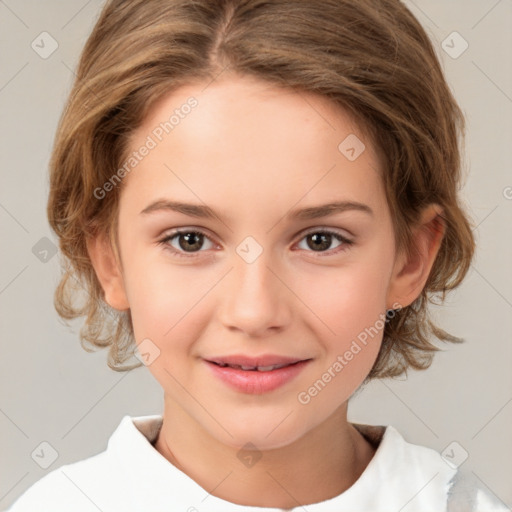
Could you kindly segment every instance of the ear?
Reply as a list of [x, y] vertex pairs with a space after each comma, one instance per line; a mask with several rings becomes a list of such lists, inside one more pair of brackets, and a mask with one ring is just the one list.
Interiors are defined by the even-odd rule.
[[96, 274], [104, 292], [104, 300], [113, 308], [119, 310], [124, 310], [129, 309], [129, 305], [126, 293], [123, 275], [114, 253], [112, 246], [106, 235], [103, 233], [87, 239], [86, 243], [88, 252]]
[[445, 232], [445, 223], [442, 217], [442, 208], [436, 204], [431, 204], [423, 210], [418, 223], [413, 230], [410, 255], [406, 249], [400, 253], [396, 259], [388, 289], [387, 308], [394, 308], [393, 304], [399, 304], [402, 308], [408, 306], [419, 296], [425, 285], [438, 252]]

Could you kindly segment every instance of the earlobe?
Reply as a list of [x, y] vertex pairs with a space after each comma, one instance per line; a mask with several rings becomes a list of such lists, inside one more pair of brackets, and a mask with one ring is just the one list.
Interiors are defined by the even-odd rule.
[[419, 296], [425, 285], [439, 250], [445, 231], [445, 223], [442, 217], [442, 209], [439, 205], [431, 204], [423, 211], [417, 226], [413, 230], [410, 255], [403, 251], [396, 260], [388, 291], [388, 307], [394, 303], [398, 303], [403, 307], [410, 305]]
[[125, 289], [124, 279], [115, 257], [113, 249], [107, 237], [103, 234], [99, 234], [92, 238], [88, 238], [86, 243], [88, 252], [93, 266], [104, 293], [104, 298], [105, 302], [115, 309], [120, 311], [129, 309], [129, 305]]

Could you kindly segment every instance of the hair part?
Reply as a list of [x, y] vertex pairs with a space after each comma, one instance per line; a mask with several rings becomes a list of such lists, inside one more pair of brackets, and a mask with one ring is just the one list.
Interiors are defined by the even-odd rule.
[[[76, 78], [57, 129], [50, 165], [50, 191], [47, 210], [50, 225], [58, 237], [62, 256], [62, 275], [54, 297], [55, 310], [65, 320], [86, 316], [79, 337], [85, 350], [109, 347], [108, 362], [111, 369], [124, 372], [142, 364], [125, 364], [133, 354], [134, 340], [130, 311], [117, 312], [103, 301], [104, 294], [87, 252], [86, 240], [101, 233], [107, 235], [119, 260], [117, 226], [122, 181], [100, 200], [94, 195], [128, 156], [131, 136], [157, 101], [182, 86], [198, 83], [208, 83], [228, 73], [251, 77], [297, 92], [310, 92], [323, 96], [349, 113], [375, 148], [383, 165], [382, 177], [394, 227], [397, 250], [413, 251], [411, 235], [422, 209], [433, 202], [442, 206], [445, 235], [423, 291], [412, 304], [399, 310], [386, 322], [381, 350], [367, 380], [399, 376], [409, 369], [427, 369], [437, 348], [430, 340], [434, 336], [442, 341], [458, 342], [463, 341], [436, 326], [429, 317], [429, 303], [444, 302], [446, 292], [457, 287], [468, 271], [475, 248], [470, 222], [458, 199], [461, 177], [460, 144], [464, 138], [465, 119], [447, 84], [429, 36], [408, 9], [399, 0], [321, 0], [109, 0], [105, 4], [81, 54]], [[85, 303], [75, 304], [79, 292], [86, 292]]]

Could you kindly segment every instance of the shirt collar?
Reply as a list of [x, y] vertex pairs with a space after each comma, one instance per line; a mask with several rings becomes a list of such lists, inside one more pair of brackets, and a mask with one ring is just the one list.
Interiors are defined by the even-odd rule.
[[[373, 458], [355, 483], [342, 494], [322, 502], [295, 507], [298, 511], [306, 508], [308, 512], [343, 511], [358, 512], [400, 510], [414, 510], [414, 503], [428, 503], [432, 510], [442, 510], [445, 505], [449, 481], [454, 472], [442, 459], [440, 454], [433, 449], [408, 443], [392, 425], [384, 426], [352, 424], [376, 449]], [[235, 504], [211, 495], [191, 478], [173, 465], [152, 446], [164, 421], [161, 415], [135, 417], [124, 416], [109, 440], [107, 451], [115, 458], [120, 469], [133, 487], [132, 497], [142, 509], [160, 508], [171, 505], [174, 510], [184, 510], [244, 512], [281, 512], [278, 508], [251, 507]], [[412, 508], [405, 508], [410, 501]], [[421, 493], [421, 501], [416, 501]]]

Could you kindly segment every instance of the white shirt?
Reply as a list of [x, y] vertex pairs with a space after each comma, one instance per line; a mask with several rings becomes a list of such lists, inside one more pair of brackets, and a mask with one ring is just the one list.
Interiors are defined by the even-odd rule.
[[[242, 506], [213, 496], [161, 455], [152, 444], [156, 439], [162, 423], [162, 415], [131, 417], [126, 415], [110, 437], [106, 450], [89, 458], [62, 466], [50, 472], [30, 487], [11, 507], [7, 512], [144, 512], [278, 512], [284, 509]], [[353, 424], [377, 449], [368, 465], [355, 483], [340, 495], [322, 502], [297, 507], [290, 510], [305, 512], [441, 512], [446, 511], [509, 512], [508, 508], [471, 478], [450, 466], [436, 450], [406, 442], [394, 427]], [[455, 492], [447, 508], [448, 491]]]

